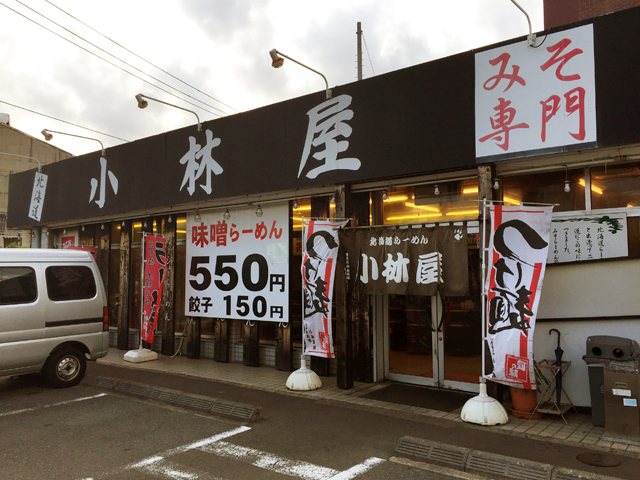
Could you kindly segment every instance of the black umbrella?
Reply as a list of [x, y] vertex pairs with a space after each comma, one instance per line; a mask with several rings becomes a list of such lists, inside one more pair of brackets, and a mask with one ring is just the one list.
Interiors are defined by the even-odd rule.
[[555, 362], [554, 362], [558, 369], [556, 376], [555, 374], [556, 390], [556, 405], [560, 406], [562, 394], [562, 359], [563, 351], [560, 346], [560, 331], [554, 328], [549, 330], [549, 336], [552, 332], [556, 332], [558, 335], [557, 343], [557, 347], [554, 352], [555, 352]]

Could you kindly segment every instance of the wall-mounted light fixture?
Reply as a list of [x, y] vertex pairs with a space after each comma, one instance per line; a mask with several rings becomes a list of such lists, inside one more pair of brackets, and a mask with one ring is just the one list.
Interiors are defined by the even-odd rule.
[[92, 137], [88, 137], [69, 133], [58, 131], [47, 129], [43, 129], [41, 132], [46, 141], [50, 141], [53, 137], [53, 133], [85, 139], [92, 140], [98, 142], [101, 146], [101, 154], [104, 158], [105, 154], [106, 156], [104, 144], [98, 139]]
[[194, 219], [196, 222], [200, 222], [201, 221], [201, 217], [199, 213], [199, 210], [196, 210], [195, 214]]
[[434, 195], [436, 195], [436, 196], [440, 195], [440, 190], [438, 184], [435, 184], [434, 189]]
[[321, 76], [325, 83], [325, 87], [326, 99], [330, 99], [332, 97], [332, 93], [329, 87], [328, 82], [325, 76], [320, 72], [290, 57], [274, 48], [269, 52], [272, 62], [272, 68], [280, 68], [284, 64], [284, 60], [282, 57], [286, 58], [299, 65]]
[[382, 195], [382, 199], [383, 201], [387, 201], [389, 197], [388, 194], [387, 190], [385, 190], [387, 189], [383, 190]]
[[565, 193], [569, 193], [571, 191], [571, 187], [570, 182], [568, 178], [568, 168], [566, 164], [565, 167], [565, 172], [564, 191]]
[[229, 220], [231, 216], [229, 209], [228, 208], [224, 210], [223, 217], [225, 220]]
[[295, 210], [299, 208], [299, 204], [297, 199], [294, 199], [292, 203], [292, 208]]
[[256, 209], [255, 213], [257, 217], [262, 217], [263, 215], [263, 211], [260, 205], [258, 205]]
[[515, 0], [511, 0], [511, 1], [525, 16], [527, 20], [529, 29], [529, 33], [527, 37], [527, 42], [528, 46], [532, 47], [536, 47], [535, 43], [536, 39], [536, 34], [532, 32], [532, 27], [530, 18], [528, 14]]
[[199, 117], [196, 112], [158, 99], [139, 93], [140, 94], [134, 95], [138, 105], [138, 108], [142, 109], [147, 108], [148, 104], [147, 100], [153, 100], [153, 101], [189, 112], [195, 115], [197, 120], [197, 130], [198, 132], [202, 131], [202, 125], [200, 121]]
[[500, 188], [500, 180], [497, 178], [495, 178], [493, 184], [493, 189], [495, 190], [499, 190]]

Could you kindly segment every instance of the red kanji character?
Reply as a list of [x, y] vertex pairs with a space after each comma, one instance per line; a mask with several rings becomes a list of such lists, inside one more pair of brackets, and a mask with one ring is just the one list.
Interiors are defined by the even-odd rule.
[[268, 231], [264, 221], [260, 221], [262, 222], [256, 224], [255, 232], [254, 234], [256, 239], [262, 240], [266, 238], [268, 233]]
[[[586, 134], [585, 129], [585, 117], [584, 104], [585, 90], [581, 87], [577, 87], [564, 93], [565, 105], [565, 110], [569, 116], [575, 112], [579, 112], [579, 127], [577, 133], [568, 133], [577, 140], [584, 140]], [[541, 138], [543, 142], [546, 140], [546, 127], [548, 122], [556, 115], [560, 108], [560, 97], [556, 95], [551, 95], [548, 99], [540, 102], [542, 106], [542, 119]]]
[[585, 111], [584, 107], [585, 89], [581, 87], [577, 87], [568, 91], [564, 94], [566, 105], [566, 110], [569, 115], [577, 111], [579, 112], [579, 129], [577, 133], [568, 133], [577, 140], [584, 140], [586, 132], [585, 131]]
[[233, 223], [232, 223], [230, 228], [230, 232], [229, 235], [231, 239], [232, 242], [236, 242], [239, 238], [240, 235], [237, 229], [237, 225]]
[[500, 81], [504, 79], [510, 81], [503, 91], [507, 91], [517, 82], [523, 86], [526, 85], [526, 81], [522, 77], [518, 75], [520, 68], [518, 65], [512, 65], [512, 74], [507, 74], [506, 71], [507, 65], [510, 59], [510, 55], [507, 53], [503, 53], [503, 54], [488, 62], [494, 66], [500, 63], [499, 73], [487, 79], [483, 86], [484, 90], [492, 90], [497, 87]]
[[216, 238], [216, 246], [227, 246], [227, 232], [228, 230], [226, 222], [222, 221], [218, 221], [215, 226]]
[[555, 116], [558, 111], [560, 107], [560, 97], [556, 95], [551, 95], [549, 98], [543, 101], [539, 101], [542, 107], [542, 118], [541, 135], [541, 139], [544, 143], [546, 140], [546, 127], [551, 118]]
[[548, 52], [552, 53], [552, 56], [544, 64], [540, 66], [541, 71], [545, 71], [554, 64], [559, 63], [556, 68], [555, 74], [558, 79], [562, 81], [568, 81], [577, 80], [582, 77], [578, 74], [564, 75], [561, 71], [565, 64], [575, 56], [583, 53], [583, 49], [576, 48], [562, 55], [560, 53], [571, 44], [571, 39], [565, 38], [553, 45], [546, 48]]
[[269, 237], [270, 239], [274, 237], [278, 239], [281, 237], [282, 233], [282, 228], [277, 228], [276, 225], [276, 220], [273, 220], [273, 222], [271, 228], [269, 232]]
[[216, 236], [215, 230], [215, 226], [216, 225], [212, 224], [209, 226], [210, 238], [209, 236], [209, 240], [212, 244], [215, 240]]
[[207, 227], [202, 223], [192, 227], [192, 243], [198, 246], [203, 247], [209, 243], [207, 236]]
[[494, 109], [497, 114], [490, 118], [491, 125], [494, 130], [495, 131], [479, 139], [480, 142], [484, 142], [489, 139], [495, 138], [497, 146], [506, 151], [509, 149], [509, 131], [518, 128], [529, 128], [528, 124], [523, 122], [516, 125], [511, 126], [515, 116], [516, 112], [515, 108], [509, 106], [512, 102], [499, 97], [498, 104]]

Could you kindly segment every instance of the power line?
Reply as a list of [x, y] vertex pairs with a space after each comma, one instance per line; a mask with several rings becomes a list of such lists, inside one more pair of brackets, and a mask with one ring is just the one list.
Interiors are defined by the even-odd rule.
[[165, 70], [159, 66], [145, 59], [145, 58], [134, 52], [125, 46], [102, 33], [63, 9], [52, 2], [48, 0], [44, 1], [60, 11], [78, 22], [104, 38], [138, 58], [149, 65], [159, 70], [178, 81], [200, 93], [217, 102], [237, 112], [237, 109], [214, 97]]
[[[15, 0], [16, 2], [65, 31], [102, 52], [108, 55], [140, 73], [147, 76], [160, 83], [198, 102], [224, 114], [228, 113], [217, 107], [202, 101], [162, 80], [157, 78], [152, 75], [147, 73], [133, 65], [113, 54], [101, 47], [86, 39], [34, 9], [24, 3], [20, 0]], [[172, 94], [173, 96], [178, 97]]]
[[66, 38], [58, 33], [43, 25], [1, 2], [0, 5], [1, 5], [24, 18], [66, 41], [74, 45], [92, 55], [130, 75], [160, 90], [193, 106], [209, 113], [217, 117], [221, 116], [191, 102], [178, 96], [167, 90], [154, 84], [143, 78], [104, 58], [82, 46]]
[[366, 40], [366, 39], [363, 32], [362, 34], [364, 42], [365, 48], [367, 55], [372, 71], [373, 75], [375, 75], [374, 67], [373, 66], [370, 55]]
[[126, 142], [131, 142], [128, 140], [84, 126], [75, 123], [60, 119], [56, 117], [46, 114], [24, 107], [2, 100], [0, 100], [0, 103], [32, 113], [48, 118], [67, 124], [87, 130], [105, 136]]

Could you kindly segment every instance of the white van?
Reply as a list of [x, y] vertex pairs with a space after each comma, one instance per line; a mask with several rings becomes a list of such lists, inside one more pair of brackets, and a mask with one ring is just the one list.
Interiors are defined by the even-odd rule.
[[52, 387], [65, 387], [75, 385], [81, 381], [85, 373], [87, 359], [94, 360], [107, 354], [109, 341], [107, 300], [103, 282], [91, 253], [75, 250], [23, 249], [0, 248], [0, 377], [38, 372], [42, 372]]

